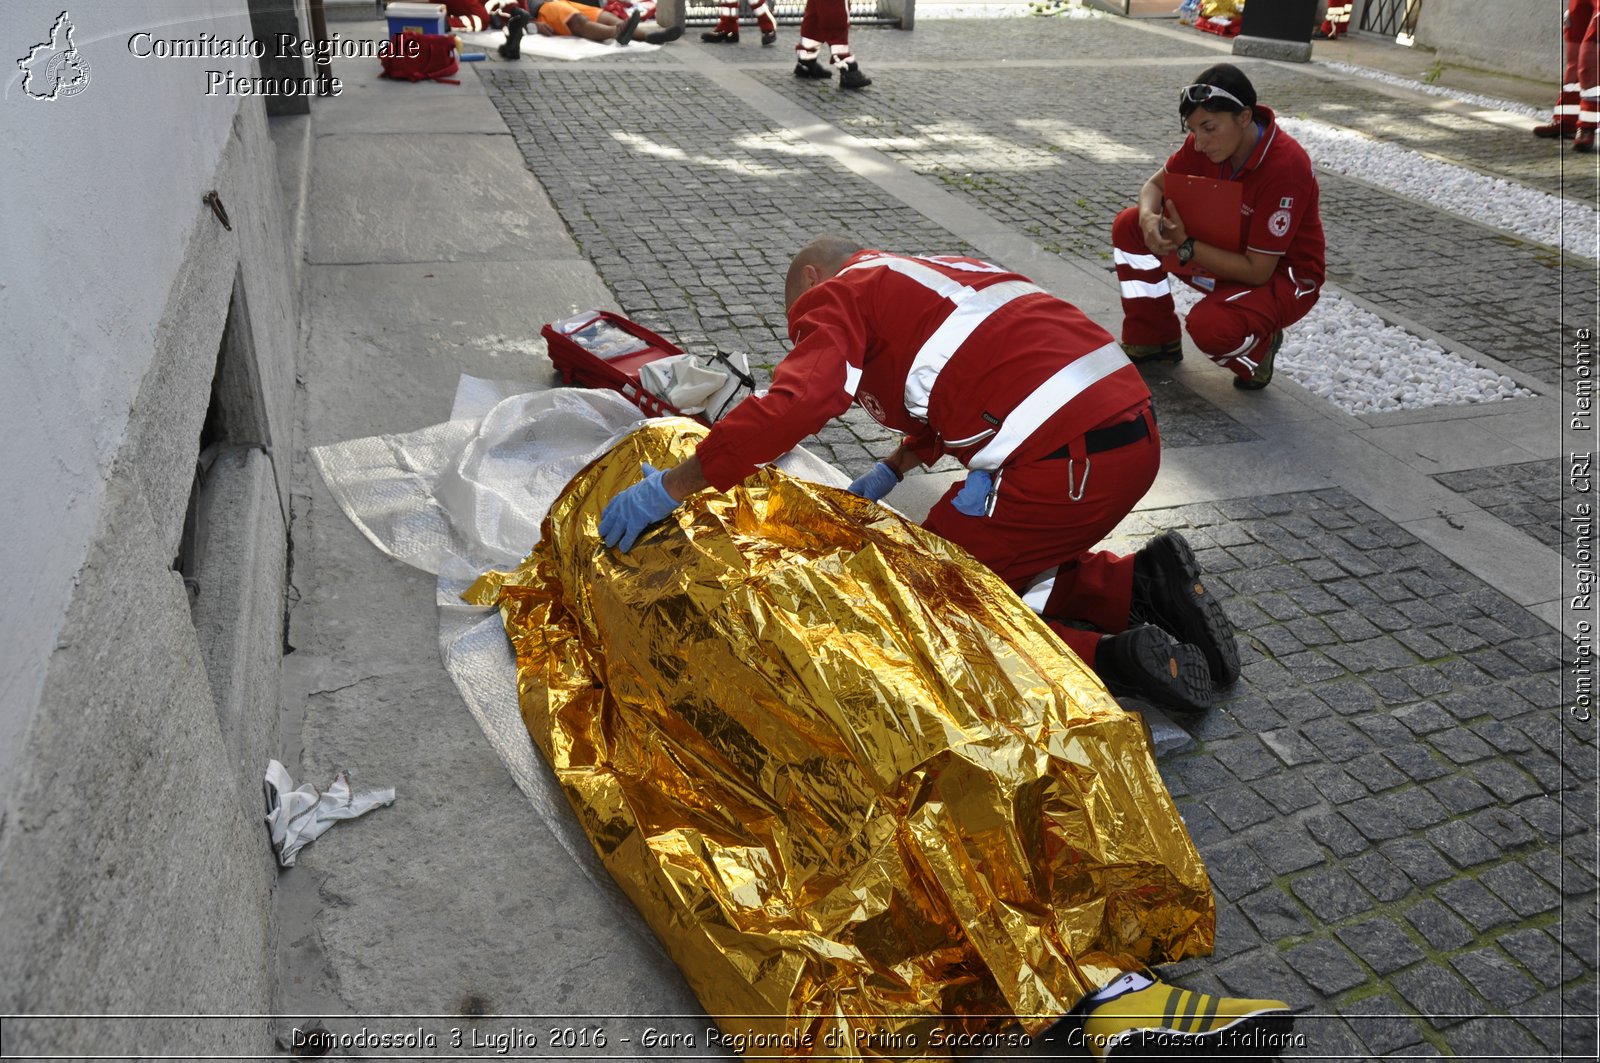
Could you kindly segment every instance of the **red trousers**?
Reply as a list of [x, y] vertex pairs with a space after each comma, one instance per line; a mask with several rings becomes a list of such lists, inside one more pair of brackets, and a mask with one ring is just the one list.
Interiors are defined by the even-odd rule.
[[838, 45], [848, 44], [849, 19], [846, 0], [807, 0], [800, 29], [800, 36], [813, 40]]
[[[1211, 278], [1212, 288], [1187, 277], [1184, 282], [1207, 294], [1188, 314], [1187, 329], [1196, 346], [1210, 358], [1247, 380], [1254, 370], [1257, 356], [1265, 352], [1275, 331], [1288, 327], [1305, 316], [1321, 296], [1318, 282], [1296, 278], [1288, 267], [1280, 267], [1265, 285], [1257, 287]], [[1180, 329], [1171, 294], [1169, 277], [1159, 258], [1148, 249], [1139, 222], [1137, 206], [1123, 210], [1115, 219], [1112, 232], [1116, 270], [1121, 289], [1124, 320], [1121, 339], [1127, 344], [1152, 345], [1180, 339]]]
[[[988, 516], [974, 517], [959, 513], [951, 503], [961, 485], [957, 482], [934, 506], [922, 526], [964, 548], [1020, 594], [1082, 660], [1092, 668], [1099, 637], [1127, 629], [1132, 601], [1134, 558], [1091, 549], [1129, 513], [1153, 483], [1160, 464], [1160, 440], [1148, 402], [1137, 413], [1146, 418], [1151, 432], [1145, 439], [1085, 457], [1082, 438], [1070, 442], [1071, 457], [1054, 457], [1004, 468], [997, 479], [993, 510]], [[1088, 624], [1094, 631], [1069, 626], [1069, 622]]]

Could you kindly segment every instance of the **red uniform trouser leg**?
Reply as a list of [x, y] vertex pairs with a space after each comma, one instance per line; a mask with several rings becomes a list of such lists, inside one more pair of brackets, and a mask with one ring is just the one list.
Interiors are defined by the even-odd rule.
[[763, 34], [775, 33], [777, 25], [767, 0], [756, 0], [751, 6], [752, 13], [756, 19], [758, 27]]
[[1328, 5], [1325, 21], [1321, 24], [1320, 31], [1330, 39], [1335, 39], [1347, 32], [1354, 2], [1345, 2], [1341, 3], [1336, 0]]
[[825, 42], [835, 46], [843, 46], [848, 55], [848, 41], [849, 21], [846, 0], [807, 0], [796, 48], [797, 59], [802, 62], [819, 58], [821, 44]]
[[1580, 63], [1581, 41], [1567, 41], [1562, 85], [1557, 104], [1553, 111], [1552, 124], [1566, 130], [1575, 129], [1578, 125], [1580, 109]]
[[1124, 315], [1121, 340], [1136, 345], [1156, 345], [1180, 339], [1181, 334], [1171, 295], [1168, 275], [1159, 257], [1149, 250], [1139, 225], [1138, 207], [1130, 207], [1117, 214], [1112, 227], [1113, 254]]
[[[1005, 468], [997, 478], [992, 513], [975, 518], [958, 512], [951, 503], [961, 484], [955, 484], [934, 506], [922, 526], [966, 549], [1021, 595], [1092, 669], [1095, 649], [1101, 635], [1127, 630], [1132, 600], [1134, 558], [1091, 549], [1125, 517], [1153, 483], [1159, 467], [1161, 443], [1147, 403], [1138, 412], [1149, 421], [1150, 433], [1145, 439], [1085, 457], [1081, 439], [1068, 444], [1073, 456], [1049, 458]], [[1085, 623], [1095, 630], [1082, 630], [1063, 622]]]
[[1217, 280], [1214, 289], [1188, 312], [1187, 329], [1196, 347], [1213, 360], [1248, 380], [1270, 344], [1274, 332], [1285, 328], [1304, 317], [1320, 298], [1320, 289], [1314, 284], [1297, 285], [1290, 269], [1277, 270], [1265, 286], [1253, 287]]
[[730, 3], [725, 0], [717, 5], [718, 13], [718, 21], [713, 32], [720, 34], [737, 34], [739, 30], [739, 5], [738, 0], [734, 0]]
[[1578, 127], [1580, 132], [1586, 129], [1592, 132], [1600, 123], [1600, 8], [1592, 15], [1588, 27], [1580, 44], [1578, 62], [1579, 102]]

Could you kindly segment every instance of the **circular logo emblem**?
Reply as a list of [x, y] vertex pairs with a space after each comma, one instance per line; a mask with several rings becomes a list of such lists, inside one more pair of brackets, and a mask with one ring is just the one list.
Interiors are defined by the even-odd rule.
[[878, 399], [872, 394], [868, 392], [863, 392], [858, 395], [858, 402], [873, 418], [881, 423], [884, 421], [885, 411]]
[[1287, 234], [1291, 223], [1291, 215], [1288, 210], [1280, 209], [1269, 216], [1268, 227], [1273, 236], [1280, 238]]

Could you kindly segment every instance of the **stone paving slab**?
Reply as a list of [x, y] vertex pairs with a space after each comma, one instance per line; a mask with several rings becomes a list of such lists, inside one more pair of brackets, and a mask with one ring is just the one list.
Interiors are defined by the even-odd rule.
[[1492, 466], [1440, 474], [1434, 477], [1441, 485], [1459, 493], [1493, 516], [1522, 531], [1547, 546], [1561, 551], [1568, 561], [1577, 562], [1577, 538], [1568, 533], [1572, 525], [1568, 523], [1576, 514], [1576, 496], [1563, 505], [1565, 488], [1561, 466], [1551, 462], [1537, 461]]

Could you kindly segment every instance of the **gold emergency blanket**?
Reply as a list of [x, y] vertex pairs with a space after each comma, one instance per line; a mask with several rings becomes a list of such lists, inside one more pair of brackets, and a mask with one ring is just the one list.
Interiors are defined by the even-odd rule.
[[940, 1060], [1016, 1044], [1124, 970], [1210, 952], [1215, 914], [1207, 875], [1156, 769], [1142, 719], [1121, 709], [1077, 658], [996, 577], [957, 548], [859, 497], [765, 470], [725, 496], [702, 491], [625, 554], [603, 548], [596, 527], [605, 501], [640, 478], [640, 463], [676, 465], [706, 429], [679, 419], [646, 424], [577, 476], [551, 507], [540, 544], [516, 571], [484, 575], [466, 598], [500, 608], [517, 656], [522, 715], [605, 864], [664, 943], [731, 1046], [756, 1055]]

